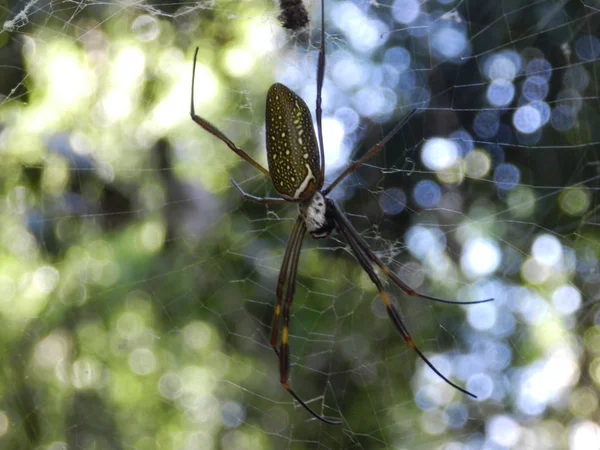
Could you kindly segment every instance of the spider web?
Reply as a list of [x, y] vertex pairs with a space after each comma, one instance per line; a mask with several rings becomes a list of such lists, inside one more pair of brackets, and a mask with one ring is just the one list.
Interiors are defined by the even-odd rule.
[[294, 205], [279, 207], [242, 202], [229, 177], [254, 195], [274, 195], [270, 182], [191, 121], [188, 114], [193, 49], [199, 47], [196, 90], [196, 110], [264, 165], [264, 96], [271, 82], [282, 81], [314, 107], [319, 31], [318, 1], [308, 3], [312, 18], [306, 30], [290, 32], [279, 26], [275, 2], [103, 2], [93, 1], [7, 2], [0, 5], [0, 141], [1, 217], [0, 311], [3, 319], [0, 418], [0, 447], [10, 449], [39, 448], [234, 448], [587, 449], [600, 447], [598, 384], [598, 185], [599, 1], [330, 1], [326, 3], [327, 63], [323, 95], [327, 180], [369, 149], [416, 107], [417, 113], [383, 151], [331, 193], [379, 257], [413, 289], [450, 300], [495, 299], [493, 303], [473, 306], [439, 305], [410, 297], [386, 284], [418, 346], [441, 372], [480, 397], [474, 401], [447, 385], [422, 363], [394, 330], [374, 286], [336, 234], [324, 242], [305, 238], [290, 324], [291, 387], [318, 412], [345, 422], [335, 428], [316, 421], [280, 387], [278, 362], [268, 343], [279, 267], [297, 210]]

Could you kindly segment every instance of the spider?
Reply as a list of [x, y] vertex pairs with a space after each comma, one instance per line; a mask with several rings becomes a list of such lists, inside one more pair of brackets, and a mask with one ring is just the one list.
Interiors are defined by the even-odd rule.
[[[438, 376], [454, 388], [474, 398], [474, 394], [455, 384], [443, 375], [426, 357], [414, 343], [398, 310], [392, 302], [374, 268], [373, 263], [408, 295], [437, 302], [453, 304], [472, 304], [488, 302], [494, 299], [467, 302], [450, 301], [416, 292], [391, 271], [369, 247], [367, 243], [349, 221], [338, 204], [327, 196], [338, 184], [381, 150], [388, 141], [399, 131], [415, 112], [415, 109], [357, 161], [349, 165], [334, 181], [324, 188], [325, 170], [322, 124], [321, 92], [323, 85], [325, 64], [324, 5], [321, 1], [321, 27], [317, 74], [316, 114], [318, 144], [309, 108], [303, 100], [283, 84], [275, 83], [269, 88], [266, 99], [266, 138], [268, 170], [253, 159], [216, 127], [195, 113], [194, 100], [195, 71], [198, 49], [194, 53], [190, 115], [194, 122], [226, 144], [231, 150], [272, 180], [274, 187], [281, 197], [259, 197], [246, 193], [235, 181], [231, 180], [244, 199], [262, 204], [273, 204], [298, 203], [299, 212], [285, 250], [276, 288], [276, 298], [271, 329], [270, 344], [279, 359], [280, 383], [313, 417], [327, 424], [340, 425], [341, 421], [329, 419], [317, 413], [293, 391], [288, 382], [289, 374], [289, 333], [290, 311], [294, 297], [296, 277], [303, 239], [307, 230], [315, 240], [327, 238], [335, 230], [348, 245], [359, 264], [375, 285], [393, 324], [405, 341]], [[279, 349], [277, 343], [282, 315], [283, 322]]]

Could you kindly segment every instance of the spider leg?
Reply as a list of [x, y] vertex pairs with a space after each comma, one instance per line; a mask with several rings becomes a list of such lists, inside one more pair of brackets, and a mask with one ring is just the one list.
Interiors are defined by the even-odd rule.
[[316, 118], [320, 155], [320, 172], [319, 179], [317, 182], [317, 189], [320, 190], [324, 184], [325, 176], [325, 165], [324, 150], [322, 126], [322, 109], [321, 105], [322, 101], [322, 91], [324, 76], [326, 58], [325, 51], [325, 47], [324, 4], [324, 0], [321, 0], [321, 39], [318, 59], [317, 76]]
[[[330, 420], [318, 414], [307, 405], [291, 388], [288, 383], [289, 361], [289, 346], [288, 342], [289, 330], [290, 308], [293, 301], [295, 289], [295, 283], [298, 266], [299, 258], [306, 229], [305, 224], [301, 217], [298, 217], [287, 246], [279, 276], [276, 294], [277, 296], [277, 301], [274, 313], [270, 344], [279, 358], [280, 366], [280, 381], [282, 385], [309, 413], [322, 422], [333, 425], [341, 425], [343, 422]], [[285, 303], [283, 309], [283, 323], [280, 349], [278, 350], [276, 345], [279, 317], [283, 296], [283, 287], [287, 280], [287, 289]]]
[[344, 222], [339, 220], [337, 213], [335, 218], [338, 231], [343, 238], [349, 245], [357, 260], [375, 285], [386, 307], [388, 315], [396, 328], [406, 342], [429, 367], [442, 379], [447, 383], [456, 389], [474, 398], [478, 398], [473, 394], [457, 385], [444, 376], [426, 357], [416, 345], [413, 341], [398, 311], [385, 291], [381, 281], [375, 272], [368, 258], [359, 245], [348, 231]]
[[379, 152], [385, 145], [397, 132], [401, 130], [404, 126], [412, 117], [416, 113], [417, 109], [413, 109], [408, 115], [404, 117], [402, 121], [397, 124], [383, 139], [376, 144], [357, 161], [349, 165], [327, 188], [321, 192], [325, 196], [338, 184], [347, 176], [352, 173]]
[[257, 203], [264, 204], [282, 204], [289, 203], [288, 201], [282, 198], [263, 197], [259, 197], [246, 193], [232, 178], [230, 180], [237, 190], [238, 190], [245, 200], [249, 200]]
[[199, 48], [197, 47], [194, 54], [194, 59], [192, 79], [192, 90], [191, 99], [190, 116], [197, 124], [222, 141], [233, 151], [242, 158], [264, 174], [265, 176], [270, 177], [270, 172], [253, 159], [246, 153], [238, 147], [216, 127], [206, 120], [200, 117], [195, 114], [194, 99], [194, 95], [195, 75], [197, 56]]
[[277, 342], [281, 309], [283, 298], [283, 290], [287, 277], [290, 258], [296, 249], [302, 218], [298, 217], [292, 230], [284, 255], [279, 273], [276, 291], [276, 304], [274, 310], [271, 331], [270, 344], [279, 357], [279, 353], [277, 349]]
[[329, 200], [328, 207], [333, 208], [337, 220], [343, 223], [347, 233], [351, 235], [354, 240], [369, 259], [374, 263], [399, 287], [406, 293], [411, 296], [437, 302], [449, 304], [456, 304], [463, 305], [485, 303], [495, 300], [492, 298], [483, 300], [469, 301], [451, 301], [423, 294], [416, 291], [406, 284], [377, 257], [369, 247], [367, 243], [352, 225], [339, 206], [336, 202]]
[[290, 310], [293, 300], [295, 292], [295, 284], [300, 254], [301, 252], [302, 242], [306, 229], [304, 222], [299, 216], [300, 225], [297, 231], [298, 238], [294, 243], [294, 247], [292, 251], [291, 264], [287, 278], [287, 288], [285, 301], [283, 309], [283, 323], [280, 348], [280, 372], [281, 382], [287, 390], [288, 388], [287, 383], [289, 363], [289, 347], [288, 343], [289, 327]]

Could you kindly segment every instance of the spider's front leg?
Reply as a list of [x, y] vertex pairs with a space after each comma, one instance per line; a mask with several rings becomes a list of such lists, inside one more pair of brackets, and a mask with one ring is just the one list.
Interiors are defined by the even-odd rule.
[[277, 342], [280, 316], [283, 297], [283, 289], [288, 276], [288, 270], [290, 259], [298, 243], [302, 239], [298, 239], [300, 229], [302, 225], [302, 221], [301, 217], [298, 217], [292, 230], [284, 255], [278, 278], [276, 293], [276, 304], [274, 310], [271, 331], [270, 344], [279, 358], [280, 354], [277, 348]]
[[192, 76], [192, 83], [190, 107], [190, 116], [194, 122], [205, 130], [225, 143], [231, 150], [250, 164], [265, 175], [265, 176], [270, 177], [270, 172], [252, 158], [243, 150], [236, 145], [221, 131], [215, 126], [195, 113], [194, 97], [195, 81], [196, 65], [199, 48], [197, 47], [194, 54], [194, 58]]
[[[277, 355], [279, 360], [280, 382], [283, 387], [312, 415], [316, 418], [325, 423], [335, 425], [339, 425], [343, 422], [330, 420], [318, 414], [309, 407], [291, 388], [288, 383], [289, 363], [289, 343], [288, 345], [290, 312], [295, 292], [295, 284], [303, 238], [306, 231], [306, 225], [302, 216], [298, 216], [287, 245], [279, 275], [276, 293], [276, 304], [274, 310], [270, 341], [271, 346]], [[277, 349], [277, 341], [279, 324], [282, 307], [283, 303], [283, 322], [280, 347]], [[285, 303], [283, 301], [283, 291], [287, 283]]]
[[246, 193], [233, 179], [229, 179], [237, 190], [238, 190], [245, 200], [249, 200], [257, 203], [264, 204], [281, 204], [288, 203], [288, 201], [282, 198], [274, 197], [275, 198], [269, 197], [259, 197]]

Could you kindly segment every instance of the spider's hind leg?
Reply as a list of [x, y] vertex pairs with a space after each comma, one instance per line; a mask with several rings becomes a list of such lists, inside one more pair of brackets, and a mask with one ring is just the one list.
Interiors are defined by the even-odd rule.
[[[295, 291], [295, 283], [302, 243], [306, 230], [305, 222], [301, 216], [298, 216], [287, 245], [279, 275], [276, 293], [277, 302], [274, 311], [270, 343], [279, 360], [280, 383], [300, 404], [304, 408], [314, 417], [325, 423], [333, 425], [340, 425], [342, 422], [331, 420], [324, 417], [318, 414], [309, 407], [294, 391], [289, 385], [288, 381], [289, 367], [289, 327], [290, 313]], [[283, 324], [281, 334], [281, 342], [279, 350], [277, 347], [277, 341], [280, 318], [280, 313], [283, 313]], [[283, 303], [283, 293], [285, 284], [287, 287], [285, 301]]]
[[333, 209], [337, 228], [342, 238], [347, 242], [360, 265], [370, 278], [375, 285], [385, 305], [388, 315], [396, 329], [401, 335], [407, 344], [414, 350], [424, 363], [428, 365], [436, 374], [448, 384], [458, 390], [474, 398], [477, 398], [474, 394], [455, 384], [446, 377], [433, 365], [416, 345], [413, 341], [397, 309], [390, 299], [374, 269], [371, 264], [371, 262], [350, 230], [347, 220], [343, 215], [339, 208]]
[[452, 301], [424, 294], [416, 291], [404, 282], [385, 264], [381, 260], [369, 247], [367, 243], [361, 235], [356, 231], [339, 206], [333, 201], [327, 199], [328, 208], [332, 211], [336, 218], [345, 229], [348, 234], [360, 248], [363, 253], [370, 261], [378, 266], [384, 274], [390, 278], [392, 282], [400, 288], [407, 294], [413, 297], [422, 298], [431, 301], [448, 304], [470, 305], [493, 301], [493, 298], [471, 301]]

